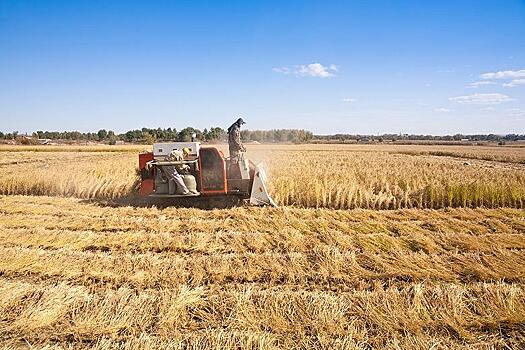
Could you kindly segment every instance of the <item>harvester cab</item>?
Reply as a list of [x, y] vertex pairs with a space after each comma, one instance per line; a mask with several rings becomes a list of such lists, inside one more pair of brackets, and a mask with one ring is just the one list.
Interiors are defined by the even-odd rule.
[[[239, 160], [234, 162], [224, 156], [223, 152], [215, 147], [201, 147], [200, 142], [171, 142], [153, 144], [153, 151], [139, 154], [139, 165], [141, 180], [139, 193], [142, 197], [172, 199], [191, 205], [204, 202], [214, 203], [210, 206], [219, 206], [223, 203], [229, 203], [236, 204], [247, 203], [260, 206], [264, 205], [277, 206], [268, 194], [266, 183], [266, 175], [261, 164], [257, 165], [241, 156]], [[181, 194], [175, 182], [167, 176], [166, 167], [174, 167], [185, 170], [179, 172], [186, 186], [190, 190], [189, 194]], [[182, 151], [186, 150], [187, 156], [182, 160], [173, 161], [169, 156], [174, 151]]]

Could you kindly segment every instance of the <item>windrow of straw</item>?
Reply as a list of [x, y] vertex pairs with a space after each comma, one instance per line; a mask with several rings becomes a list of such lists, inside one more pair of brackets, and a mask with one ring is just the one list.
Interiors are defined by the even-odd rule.
[[0, 196], [0, 346], [9, 349], [41, 348], [52, 349], [300, 349], [459, 349], [522, 348], [525, 344], [525, 212], [520, 209], [449, 209], [433, 210], [407, 209], [390, 211], [283, 208], [241, 208], [207, 211], [185, 208], [105, 207], [78, 199], [39, 196]]

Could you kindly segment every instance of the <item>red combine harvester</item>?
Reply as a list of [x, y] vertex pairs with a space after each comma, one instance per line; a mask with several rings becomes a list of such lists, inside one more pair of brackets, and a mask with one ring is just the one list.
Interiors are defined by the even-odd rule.
[[[153, 152], [139, 153], [139, 164], [141, 179], [139, 195], [152, 199], [172, 200], [174, 204], [179, 203], [184, 205], [197, 206], [217, 207], [244, 204], [277, 206], [267, 192], [265, 171], [261, 165], [257, 165], [246, 159], [241, 159], [237, 162], [231, 162], [230, 159], [224, 157], [223, 153], [215, 147], [201, 147], [200, 142], [174, 142], [170, 143], [157, 143], [153, 145]], [[185, 184], [192, 192], [184, 195], [179, 193], [174, 182], [164, 173], [163, 168], [169, 166], [184, 167], [185, 171], [181, 175]], [[183, 161], [172, 161], [168, 156], [174, 151], [181, 151], [185, 149], [189, 150], [189, 154]]]

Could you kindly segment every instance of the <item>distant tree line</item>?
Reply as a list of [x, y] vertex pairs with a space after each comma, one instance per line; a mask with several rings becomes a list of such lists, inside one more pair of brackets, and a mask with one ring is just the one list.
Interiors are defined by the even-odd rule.
[[351, 141], [357, 142], [368, 141], [380, 142], [387, 141], [419, 141], [423, 140], [434, 141], [468, 141], [472, 142], [479, 141], [492, 141], [496, 142], [503, 141], [512, 141], [525, 140], [525, 134], [509, 134], [505, 135], [487, 134], [480, 134], [466, 135], [462, 134], [448, 135], [428, 135], [406, 134], [394, 134], [372, 135], [346, 134], [334, 134], [332, 135], [315, 135], [314, 140], [335, 141], [342, 141], [340, 142]]
[[118, 139], [128, 142], [138, 142], [151, 143], [157, 141], [175, 141], [186, 142], [191, 141], [193, 135], [195, 134], [195, 139], [202, 141], [219, 141], [227, 139], [226, 131], [219, 127], [213, 127], [209, 129], [200, 130], [192, 127], [188, 127], [178, 131], [174, 128], [168, 128], [164, 129], [160, 128], [154, 129], [145, 128], [127, 131], [127, 132], [118, 135]]
[[[179, 130], [170, 127], [168, 128], [145, 128], [132, 130], [119, 134], [111, 130], [102, 129], [97, 132], [59, 131], [37, 131], [32, 133], [31, 138], [38, 139], [103, 142], [113, 144], [122, 141], [132, 143], [141, 143], [150, 144], [157, 141], [179, 141], [184, 142], [191, 141], [193, 134], [196, 140], [208, 142], [227, 141], [227, 131], [219, 127], [212, 127], [208, 129], [201, 130], [193, 127], [189, 127]], [[292, 129], [276, 129], [278, 130], [258, 131], [243, 130], [240, 137], [245, 141], [272, 142], [290, 142], [303, 143], [312, 140], [314, 134], [309, 131]], [[6, 133], [0, 132], [0, 139], [9, 140], [16, 140], [22, 138], [27, 139], [26, 135], [20, 135], [16, 132]]]
[[247, 130], [241, 130], [241, 139], [247, 141], [270, 142], [289, 142], [304, 143], [308, 142], [312, 140], [314, 136], [312, 132], [306, 130], [298, 129], [277, 129], [273, 130], [253, 130], [255, 131]]
[[[472, 142], [500, 142], [525, 140], [525, 135], [519, 134], [498, 135], [494, 134], [478, 134], [468, 135], [460, 134], [439, 136], [433, 135], [401, 134], [368, 135], [350, 134], [316, 135], [309, 131], [300, 129], [277, 129], [273, 130], [241, 130], [241, 137], [243, 141], [254, 141], [266, 143], [271, 142], [289, 142], [296, 143], [319, 142], [406, 142], [414, 141], [455, 142], [467, 141]], [[202, 130], [190, 127], [179, 130], [170, 127], [166, 128], [145, 128], [132, 130], [119, 134], [111, 130], [102, 129], [95, 132], [61, 131], [35, 131], [30, 137], [37, 139], [102, 142], [114, 144], [118, 141], [150, 144], [157, 141], [191, 141], [193, 134], [196, 140], [207, 142], [219, 142], [227, 140], [227, 131], [219, 127], [206, 128]], [[21, 135], [16, 131], [8, 133], [0, 132], [0, 139], [9, 140], [27, 139], [28, 135]]]

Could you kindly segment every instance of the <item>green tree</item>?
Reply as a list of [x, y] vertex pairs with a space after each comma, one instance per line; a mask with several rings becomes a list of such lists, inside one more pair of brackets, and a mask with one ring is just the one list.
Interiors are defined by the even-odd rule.
[[178, 133], [178, 141], [183, 142], [190, 142], [192, 138], [192, 134], [196, 133], [196, 138], [197, 140], [201, 140], [203, 139], [203, 135], [201, 131], [192, 127], [187, 127], [183, 129]]
[[215, 141], [222, 140], [226, 138], [226, 131], [223, 129], [219, 127], [212, 127], [208, 132], [205, 128], [205, 134], [206, 140], [211, 141]]
[[153, 135], [148, 132], [144, 132], [143, 134], [142, 141], [143, 144], [151, 145], [151, 144], [155, 143], [156, 139]]

